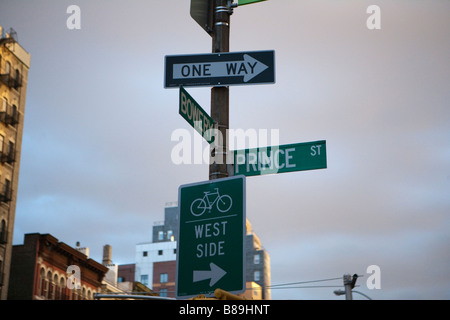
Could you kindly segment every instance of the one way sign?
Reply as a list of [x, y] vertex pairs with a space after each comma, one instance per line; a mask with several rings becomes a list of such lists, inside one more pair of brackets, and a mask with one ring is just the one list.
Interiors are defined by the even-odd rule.
[[173, 55], [165, 57], [165, 88], [172, 88], [182, 86], [222, 86], [273, 83], [275, 82], [275, 72], [274, 51], [255, 51], [251, 52], [215, 53], [210, 54], [188, 55]]

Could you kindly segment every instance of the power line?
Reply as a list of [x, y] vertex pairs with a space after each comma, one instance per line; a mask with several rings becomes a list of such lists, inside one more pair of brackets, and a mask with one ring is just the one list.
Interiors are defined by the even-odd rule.
[[297, 282], [285, 283], [273, 285], [267, 286], [264, 287], [268, 288], [272, 288], [284, 286], [288, 286], [293, 285], [310, 283], [319, 282], [330, 281], [335, 280], [339, 280], [343, 278], [341, 277], [336, 277], [338, 278], [334, 278], [315, 280], [305, 281]]
[[[342, 285], [337, 285], [333, 286], [329, 285], [324, 286], [326, 285], [320, 286], [322, 285], [312, 286], [292, 286], [295, 285], [312, 283], [338, 280], [342, 280], [342, 277], [335, 277], [337, 278], [332, 278], [313, 280], [296, 282], [284, 283], [272, 285], [264, 286], [260, 286], [260, 288], [245, 288], [248, 289], [261, 289], [259, 290], [268, 289], [289, 289], [308, 288], [341, 288], [344, 286]], [[363, 277], [363, 275], [358, 275], [358, 277]]]
[[317, 286], [296, 286], [284, 287], [280, 287], [270, 288], [273, 289], [290, 289], [307, 288], [340, 288], [344, 287], [342, 285], [338, 286], [331, 286], [319, 285]]
[[[255, 287], [246, 287], [246, 290], [252, 290], [275, 289], [286, 289], [319, 288], [341, 288], [344, 286], [342, 285], [333, 285], [335, 286], [328, 285], [306, 286], [293, 286], [295, 285], [313, 283], [319, 282], [323, 282], [337, 280], [342, 280], [342, 277], [337, 277], [335, 278], [331, 278], [314, 280], [294, 282], [263, 286]], [[165, 293], [173, 293], [176, 291], [165, 291]], [[152, 292], [156, 293], [161, 291], [155, 290]], [[365, 275], [358, 275], [358, 277], [362, 277]], [[358, 285], [354, 287], [359, 287]]]

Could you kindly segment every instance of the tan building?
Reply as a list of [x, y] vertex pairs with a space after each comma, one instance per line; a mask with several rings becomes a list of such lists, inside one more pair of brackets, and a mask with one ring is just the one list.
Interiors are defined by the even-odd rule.
[[25, 106], [28, 72], [30, 65], [30, 55], [17, 42], [17, 36], [13, 28], [8, 32], [0, 26], [0, 150], [0, 300], [7, 299], [12, 249], [12, 244], [18, 184]]
[[122, 300], [120, 299], [132, 300], [137, 298], [137, 296], [156, 296], [158, 295], [141, 283], [134, 281], [134, 265], [128, 265], [127, 271], [133, 273], [133, 277], [128, 276], [126, 282], [122, 275], [121, 277], [120, 266], [112, 262], [112, 248], [109, 244], [103, 246], [103, 257], [102, 264], [109, 269], [103, 278], [101, 292], [93, 296], [96, 299], [107, 299]]

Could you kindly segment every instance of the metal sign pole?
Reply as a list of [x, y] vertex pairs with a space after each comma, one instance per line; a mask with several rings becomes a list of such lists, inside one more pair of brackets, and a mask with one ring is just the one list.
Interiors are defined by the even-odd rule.
[[[209, 180], [228, 177], [227, 163], [228, 147], [228, 138], [227, 133], [229, 126], [229, 86], [222, 87], [213, 87], [211, 90], [211, 117], [217, 125], [217, 129], [221, 134], [222, 139], [216, 138], [216, 142], [211, 145], [211, 157], [209, 172]], [[214, 22], [212, 38], [212, 53], [229, 52], [229, 39], [231, 6], [231, 0], [214, 0], [215, 4], [214, 9]]]

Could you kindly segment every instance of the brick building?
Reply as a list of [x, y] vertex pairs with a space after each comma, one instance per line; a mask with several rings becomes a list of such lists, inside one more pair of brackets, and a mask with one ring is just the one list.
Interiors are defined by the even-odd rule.
[[[87, 257], [84, 253], [65, 244], [49, 234], [34, 233], [25, 235], [24, 244], [13, 246], [8, 298], [10, 300], [90, 300], [94, 298], [94, 293], [100, 293], [102, 289], [102, 281], [109, 268]], [[66, 273], [71, 270], [75, 270], [75, 273]], [[80, 281], [71, 282], [75, 279]]]
[[124, 282], [135, 282], [135, 264], [126, 264], [122, 265], [119, 265], [118, 268], [118, 281], [119, 283]]
[[167, 261], [155, 262], [153, 266], [153, 289], [155, 292], [159, 292], [160, 296], [165, 297], [174, 297], [176, 286], [175, 282], [176, 270], [176, 259], [171, 261]]

